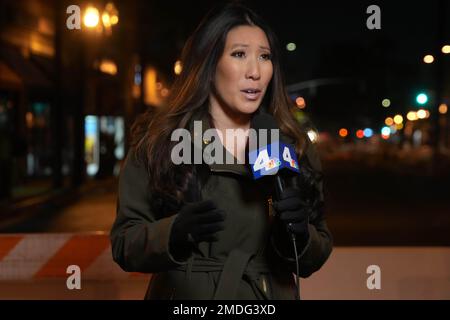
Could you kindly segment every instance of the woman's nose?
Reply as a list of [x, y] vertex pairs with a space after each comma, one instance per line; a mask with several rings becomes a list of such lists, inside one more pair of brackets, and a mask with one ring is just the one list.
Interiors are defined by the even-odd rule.
[[247, 63], [246, 76], [247, 80], [248, 79], [258, 80], [260, 77], [260, 69], [259, 62], [255, 59], [249, 59]]

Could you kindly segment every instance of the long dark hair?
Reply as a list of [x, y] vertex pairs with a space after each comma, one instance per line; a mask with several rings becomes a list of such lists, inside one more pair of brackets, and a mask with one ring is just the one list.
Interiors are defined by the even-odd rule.
[[182, 51], [182, 71], [174, 83], [166, 106], [153, 112], [148, 112], [139, 117], [132, 127], [132, 145], [138, 157], [144, 161], [150, 178], [150, 187], [152, 191], [172, 197], [177, 201], [181, 201], [189, 183], [192, 173], [192, 166], [182, 165], [176, 165], [169, 161], [172, 148], [177, 142], [170, 142], [171, 133], [178, 128], [186, 128], [195, 112], [208, 112], [208, 98], [212, 88], [212, 82], [217, 64], [224, 50], [227, 34], [232, 28], [243, 25], [257, 26], [265, 32], [271, 49], [273, 69], [273, 76], [263, 101], [268, 112], [276, 118], [282, 132], [295, 139], [297, 154], [302, 155], [307, 141], [305, 134], [300, 129], [290, 110], [292, 104], [285, 90], [276, 36], [262, 19], [251, 10], [239, 4], [226, 4], [213, 10], [205, 17], [192, 35], [188, 39]]

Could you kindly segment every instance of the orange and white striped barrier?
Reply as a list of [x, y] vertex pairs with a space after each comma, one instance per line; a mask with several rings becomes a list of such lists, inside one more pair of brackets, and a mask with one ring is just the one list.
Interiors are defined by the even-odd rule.
[[[87, 298], [110, 298], [114, 299], [131, 297], [141, 299], [144, 295], [151, 274], [129, 273], [125, 272], [113, 261], [108, 233], [61, 234], [0, 234], [0, 298], [22, 297], [25, 293], [32, 298], [72, 298], [76, 297]], [[305, 299], [450, 299], [450, 247], [335, 247], [327, 262], [320, 270], [307, 279], [301, 279], [302, 295]], [[79, 267], [83, 281], [83, 290], [70, 290], [60, 282], [72, 275], [66, 271], [71, 264]], [[379, 288], [370, 286], [372, 280], [379, 276]], [[56, 279], [56, 284], [52, 286], [52, 279]], [[105, 284], [114, 283], [112, 287]], [[21, 287], [23, 291], [18, 292]]]
[[64, 233], [28, 234], [6, 234], [0, 235], [0, 281], [19, 280], [28, 280], [50, 278], [65, 278], [69, 276], [67, 269], [71, 264], [80, 267], [83, 279], [107, 280], [114, 279], [125, 279], [129, 277], [143, 277], [151, 275], [136, 273], [128, 273], [124, 271], [113, 261], [112, 256], [109, 235], [103, 232], [83, 233], [78, 234]]

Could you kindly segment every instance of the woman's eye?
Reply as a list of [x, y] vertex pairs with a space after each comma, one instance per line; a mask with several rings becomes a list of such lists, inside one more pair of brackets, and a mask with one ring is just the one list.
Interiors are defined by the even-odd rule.
[[271, 58], [271, 54], [262, 54], [261, 57], [263, 60], [271, 60], [272, 56]]
[[241, 51], [238, 51], [234, 52], [231, 54], [232, 56], [241, 58], [245, 56], [245, 52]]

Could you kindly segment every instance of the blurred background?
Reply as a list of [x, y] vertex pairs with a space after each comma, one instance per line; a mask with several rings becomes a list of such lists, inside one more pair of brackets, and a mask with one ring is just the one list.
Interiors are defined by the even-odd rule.
[[[297, 106], [294, 112], [318, 148], [324, 168], [328, 221], [336, 246], [450, 246], [450, 147], [449, 143], [450, 65], [450, 4], [444, 0], [416, 2], [382, 1], [335, 2], [327, 1], [241, 1], [265, 18], [279, 37], [288, 93]], [[180, 54], [186, 40], [202, 18], [219, 1], [171, 1], [149, 0], [84, 1], [0, 0], [0, 232], [5, 234], [109, 232], [115, 217], [118, 174], [128, 149], [129, 129], [137, 115], [148, 109], [162, 107], [171, 89], [171, 85], [181, 70]], [[374, 3], [380, 10], [378, 20], [370, 20], [375, 11], [366, 11]], [[379, 29], [368, 29], [368, 20], [379, 22]]]
[[[267, 20], [279, 37], [288, 92], [299, 108], [295, 112], [319, 148], [326, 177], [327, 202], [330, 227], [334, 231], [336, 244], [450, 244], [449, 148], [448, 106], [450, 98], [450, 9], [447, 1], [435, 0], [421, 5], [378, 1], [380, 29], [368, 29], [367, 21], [374, 12], [366, 10], [373, 3], [289, 2], [275, 5], [270, 2], [242, 1]], [[54, 231], [109, 230], [114, 217], [116, 179], [127, 151], [130, 125], [140, 112], [163, 105], [174, 79], [182, 68], [179, 58], [185, 41], [204, 15], [218, 2], [208, 1], [187, 2], [153, 1], [80, 2], [76, 11], [70, 1], [2, 1], [0, 5], [0, 205], [0, 226], [5, 231]]]

